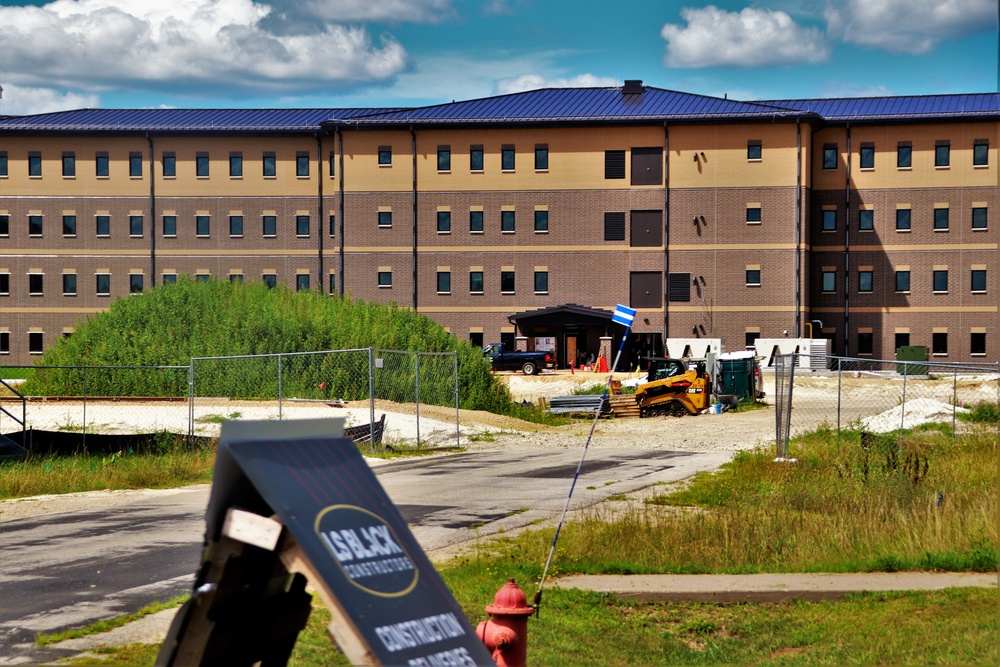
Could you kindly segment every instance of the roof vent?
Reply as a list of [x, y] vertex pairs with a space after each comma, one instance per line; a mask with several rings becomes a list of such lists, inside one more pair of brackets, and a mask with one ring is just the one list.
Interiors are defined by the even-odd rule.
[[643, 94], [643, 85], [642, 80], [625, 80], [622, 90], [622, 95]]

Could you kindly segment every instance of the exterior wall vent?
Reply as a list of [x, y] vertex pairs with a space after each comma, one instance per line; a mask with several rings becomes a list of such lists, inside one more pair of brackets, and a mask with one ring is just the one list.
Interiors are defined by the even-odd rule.
[[635, 94], [640, 95], [644, 92], [642, 80], [625, 80], [622, 90], [622, 95], [631, 95]]

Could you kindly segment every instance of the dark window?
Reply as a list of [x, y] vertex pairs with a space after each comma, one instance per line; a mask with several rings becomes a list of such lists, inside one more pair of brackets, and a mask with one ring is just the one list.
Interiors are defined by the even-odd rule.
[[174, 152], [164, 152], [162, 156], [162, 163], [163, 177], [172, 178], [176, 177], [176, 158]]
[[264, 152], [262, 160], [262, 175], [266, 178], [271, 178], [276, 176], [276, 154], [273, 152]]
[[210, 216], [204, 215], [196, 215], [196, 236], [210, 236]]
[[196, 155], [196, 177], [205, 178], [209, 177], [209, 170], [210, 164], [208, 152], [198, 152]]
[[605, 151], [605, 179], [625, 179], [625, 159], [626, 151], [622, 150]]
[[874, 230], [874, 211], [870, 209], [859, 210], [859, 230], [864, 231], [870, 231]]
[[98, 152], [96, 155], [95, 167], [96, 171], [96, 176], [99, 178], [107, 178], [109, 175], [109, 155], [105, 152]]
[[909, 231], [911, 228], [911, 209], [896, 209], [896, 231]]
[[932, 353], [935, 354], [946, 355], [948, 352], [948, 334], [945, 332], [934, 332], [932, 335]]
[[379, 146], [378, 151], [378, 165], [383, 166], [387, 166], [392, 164], [392, 150], [391, 146]]
[[970, 335], [970, 354], [977, 355], [982, 355], [986, 354], [986, 332], [972, 332]]
[[162, 219], [163, 229], [163, 235], [166, 237], [174, 237], [177, 233], [177, 220], [176, 215], [164, 215]]
[[515, 211], [511, 210], [501, 211], [501, 232], [505, 232], [510, 233], [515, 232]]
[[948, 270], [933, 270], [933, 292], [948, 292]]
[[392, 227], [392, 211], [378, 211], [378, 227]]
[[635, 308], [658, 308], [662, 306], [662, 272], [630, 272], [630, 307]]
[[439, 271], [437, 274], [437, 293], [442, 294], [451, 294], [451, 273], [448, 271]]
[[900, 142], [897, 147], [897, 168], [911, 168], [912, 164], [912, 146], [910, 142]]
[[762, 142], [759, 140], [749, 140], [747, 147], [747, 160], [758, 160], [762, 159]]
[[746, 285], [761, 285], [761, 271], [758, 269], [746, 269]]
[[472, 145], [470, 148], [470, 171], [484, 171], [484, 149], [482, 145]]
[[329, 175], [332, 179], [336, 174], [336, 157], [335, 153], [331, 151], [329, 155]]
[[303, 178], [310, 176], [310, 156], [308, 152], [298, 152], [296, 155], [296, 177]]
[[824, 210], [822, 213], [822, 231], [835, 231], [837, 227], [837, 210]]
[[44, 274], [38, 273], [28, 274], [29, 294], [34, 295], [42, 295], [43, 293]]
[[271, 273], [267, 273], [262, 275], [262, 282], [269, 288], [275, 288], [277, 284], [277, 278], [276, 274]]
[[43, 332], [29, 332], [28, 336], [29, 338], [29, 354], [42, 354], [44, 349], [43, 340]]
[[604, 241], [621, 241], [625, 240], [625, 212], [606, 212], [604, 215]]
[[988, 161], [989, 145], [988, 140], [982, 139], [978, 139], [974, 141], [973, 152], [973, 166], [988, 166]]
[[95, 219], [96, 223], [96, 236], [110, 236], [110, 215], [97, 215]]
[[756, 332], [747, 331], [745, 334], [745, 348], [750, 348], [754, 347], [757, 339], [760, 338], [760, 332]]
[[76, 295], [77, 291], [77, 275], [69, 273], [62, 274], [63, 292], [64, 295]]
[[972, 209], [972, 229], [987, 229], [987, 207], [976, 207]]
[[310, 215], [296, 215], [296, 235], [299, 237], [308, 237], [310, 233]]
[[861, 143], [859, 159], [861, 169], [873, 169], [874, 167], [875, 148], [873, 144]]
[[329, 284], [328, 286], [330, 295], [333, 295], [337, 293], [336, 278], [336, 274], [331, 273], [329, 276]]
[[241, 152], [231, 152], [229, 159], [229, 175], [234, 178], [243, 176], [243, 157]]
[[39, 215], [28, 215], [28, 226], [29, 236], [41, 236], [43, 233], [43, 216]]
[[746, 210], [746, 222], [751, 223], [760, 223], [762, 220], [762, 213], [760, 207], [748, 207]]
[[77, 235], [77, 217], [74, 215], [64, 215], [62, 218], [63, 235], [73, 237]]
[[144, 285], [144, 276], [141, 274], [129, 274], [129, 290], [130, 294], [133, 294], [142, 292]]
[[823, 156], [822, 169], [827, 170], [836, 169], [838, 164], [838, 147], [834, 144], [828, 144], [823, 147]]
[[177, 280], [177, 273], [171, 273], [167, 274], [162, 274], [162, 284], [167, 285], [172, 284], [176, 284]]
[[906, 347], [910, 345], [910, 334], [897, 332], [894, 337], [894, 346], [896, 350], [902, 347]]
[[0, 354], [10, 354], [10, 332], [0, 332]]
[[474, 348], [480, 348], [484, 347], [484, 341], [482, 332], [469, 332], [469, 339], [470, 345]]
[[276, 215], [264, 215], [262, 218], [262, 232], [263, 236], [268, 237], [276, 236]]
[[512, 145], [503, 145], [501, 152], [501, 168], [505, 171], [513, 171], [515, 168], [515, 147]]
[[143, 234], [143, 215], [129, 215], [129, 224], [130, 236], [137, 237], [141, 237]]
[[471, 210], [469, 216], [469, 226], [470, 232], [479, 233], [484, 232], [484, 212], [481, 210]]
[[229, 276], [230, 283], [235, 284], [242, 284], [244, 280], [243, 274], [239, 273], [231, 273]]
[[986, 292], [986, 269], [973, 269], [971, 272], [971, 290], [974, 292]]
[[836, 291], [836, 271], [822, 271], [822, 291], [825, 293], [831, 293]]
[[949, 208], [935, 208], [934, 213], [933, 230], [948, 230], [949, 226]]
[[501, 293], [515, 293], [515, 272], [511, 271], [501, 271], [500, 278], [500, 283]]
[[75, 154], [71, 152], [64, 152], [62, 155], [62, 175], [65, 177], [75, 177], [76, 175]]
[[548, 285], [548, 278], [549, 276], [548, 271], [534, 271], [534, 293], [548, 293], [549, 286]]
[[549, 166], [549, 152], [547, 144], [540, 144], [535, 146], [535, 170], [548, 170]]
[[871, 355], [873, 352], [873, 334], [869, 332], [859, 332], [858, 337], [858, 349], [857, 347], [858, 354], [865, 355]]
[[9, 236], [10, 230], [9, 218], [9, 214], [0, 214], [0, 236], [4, 237]]
[[0, 295], [8, 296], [10, 292], [10, 273], [0, 273]]
[[195, 282], [208, 283], [211, 279], [211, 274], [205, 273], [199, 273], [195, 275]]
[[8, 156], [6, 151], [0, 151], [0, 177], [8, 177]]
[[858, 291], [864, 293], [869, 293], [873, 291], [873, 271], [869, 270], [860, 270], [858, 276]]
[[437, 211], [437, 231], [440, 233], [450, 233], [451, 229], [451, 211]]
[[450, 146], [439, 146], [437, 150], [437, 170], [447, 172], [451, 170], [451, 153]]
[[908, 270], [895, 271], [895, 292], [910, 292], [910, 271]]
[[935, 167], [946, 167], [950, 165], [950, 143], [946, 142], [942, 142], [938, 141], [935, 147]]
[[650, 211], [631, 211], [631, 226], [630, 247], [652, 247], [661, 246], [663, 241], [663, 220], [662, 211], [654, 210]]
[[663, 181], [663, 153], [662, 148], [633, 148], [631, 154], [631, 185], [661, 185]]
[[691, 297], [691, 274], [686, 272], [684, 273], [670, 273], [668, 276], [668, 301], [673, 302], [689, 302]]
[[470, 293], [483, 293], [484, 289], [484, 275], [482, 271], [470, 271], [469, 278], [469, 289]]
[[336, 237], [336, 214], [329, 214], [329, 237]]
[[308, 291], [310, 288], [310, 278], [309, 274], [296, 274], [296, 291]]
[[130, 152], [129, 159], [129, 176], [132, 178], [138, 178], [142, 177], [143, 156], [141, 152]]
[[534, 210], [534, 232], [549, 232], [549, 212], [546, 210]]
[[40, 152], [29, 152], [28, 159], [28, 173], [29, 177], [40, 177], [42, 174], [42, 158]]
[[242, 215], [229, 215], [229, 235], [239, 237], [243, 236], [244, 226], [244, 219]]
[[377, 275], [377, 281], [378, 287], [383, 288], [388, 288], [392, 286], [392, 271], [379, 271]]

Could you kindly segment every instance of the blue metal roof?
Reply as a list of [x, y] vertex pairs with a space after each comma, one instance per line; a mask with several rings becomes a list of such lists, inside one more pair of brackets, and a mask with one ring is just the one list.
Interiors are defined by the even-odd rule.
[[1000, 117], [1000, 93], [968, 94], [914, 96], [812, 99], [763, 101], [759, 104], [773, 104], [796, 109], [802, 112], [814, 112], [830, 122], [908, 120], [979, 117]]

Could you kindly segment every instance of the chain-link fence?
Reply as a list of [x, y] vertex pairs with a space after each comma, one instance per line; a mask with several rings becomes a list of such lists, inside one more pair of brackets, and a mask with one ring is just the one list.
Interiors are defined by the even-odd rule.
[[790, 436], [827, 425], [839, 434], [845, 431], [858, 431], [869, 437], [886, 439], [901, 438], [904, 431], [930, 422], [948, 424], [953, 434], [958, 430], [962, 413], [982, 405], [1000, 406], [1000, 363], [970, 364], [942, 363], [930, 361], [898, 361], [827, 357], [822, 360], [800, 358], [807, 355], [789, 354], [775, 358], [776, 430], [777, 457], [785, 457]]

